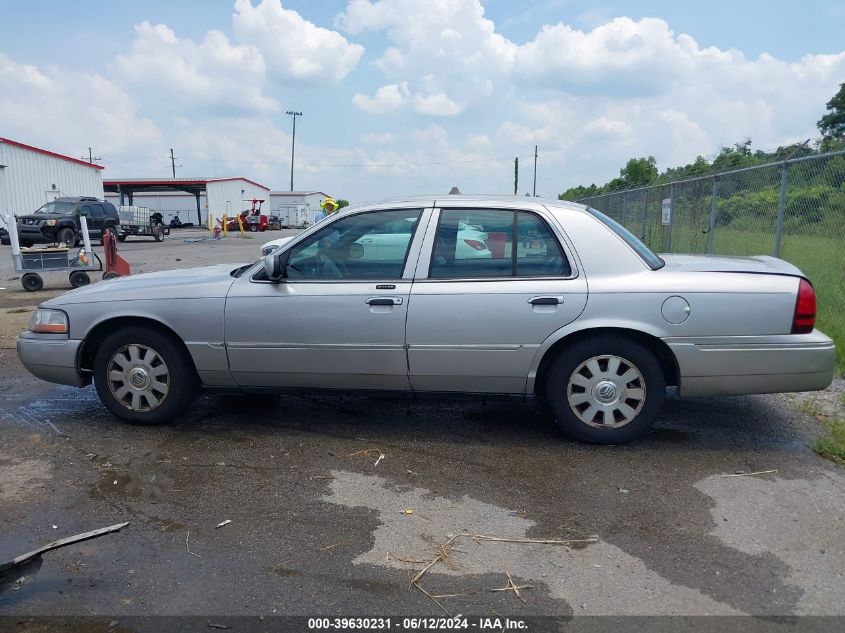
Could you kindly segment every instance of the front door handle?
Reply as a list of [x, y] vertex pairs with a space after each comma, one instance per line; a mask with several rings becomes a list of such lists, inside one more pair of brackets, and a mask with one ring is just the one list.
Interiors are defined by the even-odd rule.
[[564, 298], [557, 296], [537, 296], [529, 299], [528, 302], [533, 305], [558, 305], [564, 303]]
[[385, 306], [402, 305], [403, 301], [403, 297], [371, 297], [366, 299], [366, 303], [371, 306]]

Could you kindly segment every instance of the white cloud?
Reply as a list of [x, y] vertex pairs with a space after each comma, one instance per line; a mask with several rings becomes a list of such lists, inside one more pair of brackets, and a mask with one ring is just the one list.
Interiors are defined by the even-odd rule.
[[392, 133], [369, 133], [362, 135], [361, 139], [363, 143], [373, 145], [383, 145], [392, 143], [395, 139], [395, 135]]
[[[427, 74], [435, 78], [434, 85], [427, 86], [429, 94], [443, 93], [457, 96], [459, 102], [471, 94], [491, 94], [491, 80], [507, 76], [512, 66], [516, 46], [496, 31], [493, 22], [484, 16], [484, 9], [478, 0], [440, 0], [429, 2], [420, 2], [416, 0], [350, 0], [344, 12], [336, 18], [336, 26], [354, 35], [367, 31], [385, 32], [391, 43], [375, 63], [387, 76], [409, 80], [412, 84]], [[442, 113], [444, 101], [434, 108]], [[446, 110], [455, 110], [451, 105]]]
[[339, 32], [320, 27], [303, 18], [296, 11], [283, 8], [280, 0], [263, 0], [255, 7], [250, 0], [236, 0], [233, 21], [234, 31], [241, 41], [250, 42], [261, 51], [272, 75], [281, 79], [341, 80], [356, 66], [364, 51], [363, 46], [348, 42]]
[[584, 127], [584, 131], [588, 133], [596, 133], [602, 135], [606, 135], [619, 137], [628, 135], [633, 131], [630, 125], [623, 121], [615, 120], [602, 116], [587, 122]]
[[139, 115], [132, 98], [115, 83], [97, 74], [83, 73], [55, 66], [43, 68], [21, 64], [0, 52], [0, 117], [4, 134], [22, 142], [48, 148], [75, 156], [91, 145], [102, 156], [106, 165], [120, 153], [143, 152], [154, 151], [160, 139], [159, 129], [153, 121]]
[[461, 111], [461, 107], [446, 95], [441, 93], [426, 96], [418, 95], [414, 96], [414, 108], [417, 113], [427, 115], [446, 117], [452, 117], [458, 115]]
[[161, 105], [174, 105], [184, 109], [203, 109], [223, 106], [231, 108], [256, 111], [274, 111], [279, 109], [279, 103], [261, 94], [266, 65], [259, 51], [251, 46], [231, 44], [222, 32], [209, 31], [200, 45], [189, 39], [178, 38], [173, 30], [163, 24], [153, 25], [145, 21], [135, 27], [136, 37], [128, 54], [115, 57], [112, 67], [122, 82], [146, 91]]
[[386, 114], [395, 111], [400, 108], [406, 103], [409, 93], [406, 82], [401, 84], [391, 84], [380, 87], [372, 98], [357, 92], [353, 97], [352, 101], [358, 108], [370, 114]]

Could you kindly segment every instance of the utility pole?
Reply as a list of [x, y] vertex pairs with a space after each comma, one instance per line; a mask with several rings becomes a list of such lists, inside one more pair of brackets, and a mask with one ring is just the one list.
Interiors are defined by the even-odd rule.
[[512, 195], [517, 195], [518, 187], [518, 157], [515, 157], [514, 162], [514, 194]]
[[539, 146], [535, 145], [534, 163], [534, 167], [533, 190], [533, 196], [536, 197], [536, 183], [537, 169], [538, 147]]
[[293, 131], [292, 135], [291, 156], [291, 166], [290, 187], [290, 191], [294, 191], [294, 182], [293, 178], [294, 170], [294, 163], [295, 141], [296, 117], [302, 116], [302, 112], [292, 111], [294, 110], [290, 110], [285, 113], [293, 118]]
[[83, 155], [83, 156], [79, 157], [83, 160], [87, 160], [89, 163], [93, 164], [96, 161], [102, 160], [102, 158], [93, 156], [93, 152], [91, 146], [87, 149], [89, 150], [88, 155], [87, 157]]
[[176, 158], [174, 155], [174, 151], [171, 147], [170, 151], [170, 155], [172, 170], [172, 176], [175, 180], [175, 169], [176, 167], [175, 162]]

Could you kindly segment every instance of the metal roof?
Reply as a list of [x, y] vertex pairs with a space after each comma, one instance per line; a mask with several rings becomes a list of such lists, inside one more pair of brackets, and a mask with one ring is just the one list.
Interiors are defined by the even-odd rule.
[[104, 166], [79, 159], [47, 150], [28, 145], [23, 143], [6, 138], [0, 136], [0, 143], [4, 143], [44, 155], [81, 165], [98, 170], [104, 170]]

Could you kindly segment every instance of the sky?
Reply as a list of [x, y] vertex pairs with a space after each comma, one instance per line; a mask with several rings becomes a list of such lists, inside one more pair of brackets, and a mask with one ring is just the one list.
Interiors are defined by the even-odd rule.
[[177, 176], [246, 176], [280, 191], [290, 189], [291, 109], [304, 113], [297, 121], [294, 189], [317, 190], [354, 201], [415, 194], [445, 194], [453, 185], [468, 193], [513, 194], [514, 157], [519, 157], [519, 194], [533, 193], [534, 145], [538, 147], [536, 195], [553, 197], [570, 186], [609, 181], [629, 157], [653, 155], [661, 169], [716, 155], [720, 147], [751, 138], [754, 148], [767, 149], [817, 136], [815, 124], [845, 76], [845, 0], [668, 2], [592, 2], [570, 0], [146, 0], [0, 1], [0, 136], [75, 156], [87, 154], [89, 146], [105, 167], [104, 178], [170, 176], [169, 148], [177, 155]]

